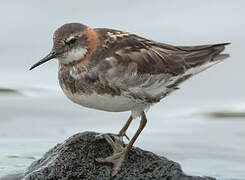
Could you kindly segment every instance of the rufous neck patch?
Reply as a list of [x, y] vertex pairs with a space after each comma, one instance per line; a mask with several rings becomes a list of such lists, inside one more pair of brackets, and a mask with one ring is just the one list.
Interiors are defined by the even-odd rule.
[[87, 28], [87, 30], [83, 33], [86, 34], [87, 34], [88, 40], [89, 41], [88, 48], [89, 49], [86, 55], [85, 56], [85, 57], [78, 61], [78, 63], [76, 65], [77, 68], [79, 68], [83, 66], [84, 66], [84, 65], [89, 59], [89, 58], [95, 50], [98, 42], [98, 37], [96, 33], [93, 29], [89, 28]]

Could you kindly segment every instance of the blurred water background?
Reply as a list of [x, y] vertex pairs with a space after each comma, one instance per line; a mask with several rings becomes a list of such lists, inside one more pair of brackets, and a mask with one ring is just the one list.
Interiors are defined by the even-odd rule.
[[[197, 1], [193, 0], [183, 1], [164, 1], [160, 0], [150, 1], [115, 1], [111, 0], [103, 1], [92, 0], [88, 1], [63, 1], [55, 0], [51, 1], [12, 0], [1, 2], [0, 11], [0, 119], [0, 177], [7, 174], [22, 170], [57, 143], [78, 132], [86, 131], [117, 132], [127, 120], [129, 113], [111, 113], [93, 110], [81, 107], [71, 102], [64, 96], [59, 87], [57, 77], [57, 61], [51, 61], [29, 73], [28, 68], [49, 52], [52, 46], [52, 35], [55, 29], [67, 22], [78, 22], [86, 24], [92, 27], [105, 27], [124, 30], [158, 41], [178, 45], [191, 45], [232, 42], [227, 48], [226, 53], [230, 53], [231, 57], [225, 61], [200, 74], [183, 84], [180, 89], [149, 110], [148, 114], [148, 124], [136, 143], [135, 146], [148, 150], [180, 163], [187, 174], [205, 176], [211, 176], [221, 179], [245, 179], [245, 95], [244, 72], [245, 62], [244, 57], [245, 1], [241, 0], [231, 1], [227, 0], [207, 1]], [[137, 119], [131, 126], [128, 133], [131, 137], [138, 127], [139, 122]]]

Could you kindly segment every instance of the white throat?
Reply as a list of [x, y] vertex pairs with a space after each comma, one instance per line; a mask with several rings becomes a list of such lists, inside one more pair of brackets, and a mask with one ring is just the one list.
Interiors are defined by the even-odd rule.
[[72, 62], [81, 60], [82, 59], [86, 56], [88, 50], [84, 48], [76, 48], [78, 49], [73, 49], [67, 52], [67, 53], [65, 57], [59, 57], [58, 59], [61, 63], [66, 64], [72, 63]]

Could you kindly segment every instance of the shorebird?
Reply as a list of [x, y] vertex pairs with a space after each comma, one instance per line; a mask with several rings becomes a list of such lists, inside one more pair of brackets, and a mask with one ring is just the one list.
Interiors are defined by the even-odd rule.
[[[131, 33], [111, 29], [101, 28], [97, 28], [93, 29], [85, 25], [78, 23], [69, 23], [62, 26], [55, 31], [53, 38], [53, 48], [49, 54], [30, 68], [30, 70], [56, 57], [59, 62], [59, 74], [58, 72], [59, 83], [66, 96], [73, 102], [86, 107], [101, 110], [113, 112], [131, 111], [130, 117], [118, 134], [104, 134], [104, 137], [113, 149], [113, 155], [106, 158], [97, 158], [97, 161], [102, 163], [107, 162], [113, 163], [112, 176], [116, 175], [120, 170], [128, 156], [128, 153], [136, 140], [147, 123], [145, 112], [148, 108], [157, 103], [162, 99], [178, 88], [181, 83], [196, 74], [229, 57], [229, 54], [220, 54], [228, 43], [194, 46], [175, 46], [150, 40]], [[141, 117], [140, 124], [135, 134], [126, 146], [123, 145], [123, 139], [132, 120], [137, 117]]]

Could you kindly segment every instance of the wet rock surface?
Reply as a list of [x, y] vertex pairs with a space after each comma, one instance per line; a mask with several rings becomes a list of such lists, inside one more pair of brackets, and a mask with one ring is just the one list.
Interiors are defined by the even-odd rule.
[[134, 148], [130, 151], [128, 159], [119, 173], [114, 178], [110, 177], [112, 166], [111, 164], [103, 164], [96, 162], [95, 158], [102, 157], [106, 157], [112, 154], [112, 150], [108, 143], [102, 138], [95, 137], [99, 133], [91, 132], [85, 132], [76, 134], [69, 138], [63, 143], [57, 145], [46, 153], [42, 158], [32, 163], [28, 168], [26, 172], [21, 175], [19, 173], [17, 178], [13, 176], [4, 177], [14, 180], [20, 179], [29, 180], [54, 180], [58, 179], [65, 180], [94, 179], [142, 179], [148, 179], [185, 180], [212, 180], [215, 178], [205, 177], [196, 177], [185, 175], [182, 170], [179, 164], [163, 157], [158, 156], [150, 152], [142, 150], [138, 148]]

